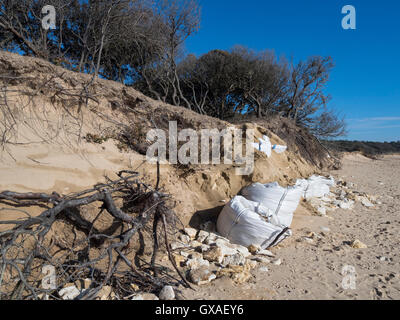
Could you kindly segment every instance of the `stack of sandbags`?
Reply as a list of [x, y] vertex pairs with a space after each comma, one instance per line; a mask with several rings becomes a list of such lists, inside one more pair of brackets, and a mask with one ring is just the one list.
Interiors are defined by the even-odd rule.
[[282, 226], [290, 227], [293, 219], [293, 214], [299, 204], [300, 200], [304, 193], [303, 187], [295, 186], [285, 188], [281, 187], [277, 182], [266, 184], [255, 183], [241, 190], [241, 194], [247, 199], [261, 204], [274, 212]]
[[247, 247], [251, 245], [257, 245], [264, 249], [277, 244], [291, 235], [291, 231], [287, 228], [279, 224], [279, 220], [273, 211], [272, 211], [258, 202], [250, 201], [241, 196], [235, 196], [224, 208], [219, 216], [217, 223], [217, 229], [220, 234], [228, 239], [233, 243]]
[[330, 193], [330, 187], [334, 186], [335, 184], [333, 177], [328, 178], [320, 176], [314, 175], [307, 180], [303, 179], [298, 179], [296, 185], [297, 186], [304, 189], [303, 197], [308, 201], [314, 198], [322, 198]]

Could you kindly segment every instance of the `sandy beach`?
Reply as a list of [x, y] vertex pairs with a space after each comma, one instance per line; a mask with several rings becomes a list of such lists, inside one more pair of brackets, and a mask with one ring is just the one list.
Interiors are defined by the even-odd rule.
[[[268, 271], [259, 268], [253, 272], [254, 277], [248, 283], [241, 285], [233, 285], [230, 279], [218, 279], [210, 285], [199, 289], [195, 293], [191, 290], [184, 290], [185, 297], [191, 299], [261, 299], [265, 300], [288, 299], [373, 299], [400, 299], [400, 275], [399, 252], [400, 236], [398, 232], [400, 225], [399, 209], [400, 203], [400, 155], [386, 156], [380, 160], [371, 160], [358, 155], [349, 155], [344, 158], [342, 170], [330, 172], [337, 179], [341, 179], [355, 184], [354, 189], [377, 197], [378, 205], [374, 208], [367, 208], [359, 203], [350, 211], [340, 209], [329, 213], [327, 217], [312, 216], [301, 208], [295, 213], [294, 236], [272, 251], [283, 261], [281, 265], [267, 264]], [[310, 243], [299, 240], [311, 231], [315, 233], [321, 238]], [[353, 249], [348, 243], [357, 239], [368, 246], [364, 249]], [[349, 275], [354, 277], [355, 289], [349, 288]], [[346, 270], [355, 270], [355, 274], [346, 272]]]

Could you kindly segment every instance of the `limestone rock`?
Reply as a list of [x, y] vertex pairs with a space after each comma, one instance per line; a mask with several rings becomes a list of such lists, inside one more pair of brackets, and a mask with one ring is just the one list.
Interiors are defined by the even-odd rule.
[[198, 269], [202, 267], [209, 267], [209, 261], [205, 260], [201, 258], [197, 258], [193, 259], [189, 259], [186, 263], [186, 266], [193, 270], [194, 269]]
[[228, 256], [224, 258], [221, 264], [224, 266], [241, 266], [245, 264], [246, 260], [246, 259], [241, 253], [237, 253], [234, 255]]
[[222, 263], [224, 256], [222, 249], [219, 247], [213, 247], [208, 251], [203, 254], [203, 259], [205, 259], [211, 262], [213, 262]]
[[367, 245], [366, 245], [359, 240], [357, 240], [359, 239], [355, 240], [351, 243], [351, 247], [355, 249], [363, 249], [367, 248]]
[[190, 270], [188, 277], [191, 282], [197, 285], [202, 285], [207, 284], [213, 280], [216, 279], [216, 275], [211, 272], [207, 267], [204, 266], [197, 269], [194, 269]]
[[185, 234], [181, 234], [180, 236], [180, 240], [185, 244], [189, 244], [191, 240], [190, 236], [189, 236]]
[[72, 300], [79, 296], [80, 292], [77, 287], [73, 284], [69, 284], [65, 285], [63, 289], [62, 289], [58, 292], [60, 296], [63, 300]]
[[165, 286], [161, 291], [159, 295], [159, 299], [162, 300], [174, 300], [175, 298], [175, 294], [174, 290], [172, 286]]
[[260, 246], [256, 245], [252, 244], [254, 245], [250, 245], [248, 248], [248, 249], [250, 253], [255, 255], [256, 254], [261, 250]]
[[201, 230], [198, 235], [197, 237], [197, 241], [198, 241], [202, 243], [209, 237], [210, 233], [206, 231], [202, 230]]
[[195, 239], [198, 231], [196, 229], [190, 228], [185, 228], [184, 230], [185, 234], [189, 236], [191, 239]]
[[109, 300], [111, 298], [112, 288], [113, 287], [107, 286], [103, 286], [101, 290], [97, 293], [97, 297], [101, 300]]
[[136, 295], [130, 300], [143, 300], [148, 301], [159, 300], [159, 298], [155, 295], [151, 293], [144, 293], [142, 294]]
[[258, 251], [257, 255], [265, 256], [270, 257], [275, 257], [275, 256], [271, 251], [267, 250], [261, 250], [259, 251]]
[[278, 266], [282, 264], [282, 260], [281, 259], [277, 259], [273, 261], [272, 260], [272, 264], [277, 265]]

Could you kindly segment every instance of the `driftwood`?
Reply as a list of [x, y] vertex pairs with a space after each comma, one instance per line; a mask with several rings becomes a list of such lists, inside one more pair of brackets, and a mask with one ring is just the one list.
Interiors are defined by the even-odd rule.
[[[91, 286], [82, 292], [76, 299], [95, 299], [104, 286], [111, 287], [116, 299], [128, 299], [135, 294], [135, 285], [140, 291], [157, 293], [166, 285], [176, 285], [180, 284], [190, 287], [176, 265], [168, 243], [168, 235], [176, 232], [176, 224], [178, 220], [170, 204], [170, 197], [158, 190], [159, 182], [159, 168], [157, 168], [158, 178], [155, 190], [140, 181], [136, 172], [124, 171], [118, 173], [119, 179], [113, 181], [107, 178], [107, 183], [95, 185], [92, 189], [66, 196], [62, 196], [56, 193], [49, 194], [37, 193], [20, 193], [5, 191], [0, 193], [0, 218], [2, 210], [14, 210], [26, 214], [26, 218], [0, 222], [0, 227], [7, 225], [6, 229], [0, 232], [0, 299], [61, 299], [58, 292], [67, 284], [90, 279]], [[153, 255], [150, 262], [138, 266], [132, 260], [131, 242], [134, 236], [141, 234], [152, 220]], [[80, 236], [74, 235], [74, 240], [67, 244], [57, 243], [53, 228], [57, 222], [73, 228], [74, 233], [79, 231]], [[175, 273], [167, 268], [155, 265], [157, 253], [160, 249], [162, 240], [172, 264], [180, 278], [175, 277]], [[48, 289], [42, 286], [43, 268], [47, 265], [53, 266], [56, 271], [57, 287]], [[104, 214], [110, 215], [117, 227], [107, 232], [101, 231], [95, 227], [96, 222]], [[93, 208], [94, 204], [100, 204], [97, 214], [89, 221], [83, 217], [82, 210], [88, 207]], [[27, 211], [27, 207], [41, 208], [42, 212], [37, 216], [31, 216]], [[163, 228], [162, 233], [164, 239], [158, 237], [160, 221]]]

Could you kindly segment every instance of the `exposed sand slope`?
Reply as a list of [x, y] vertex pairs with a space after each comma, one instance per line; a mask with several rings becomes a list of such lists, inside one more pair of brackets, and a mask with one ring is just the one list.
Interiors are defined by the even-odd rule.
[[[154, 185], [156, 180], [156, 166], [145, 161], [145, 156], [131, 150], [120, 151], [116, 146], [119, 142], [112, 138], [103, 144], [88, 143], [83, 139], [88, 133], [100, 136], [119, 137], [123, 128], [129, 128], [143, 139], [155, 122], [159, 128], [168, 128], [168, 121], [177, 121], [179, 129], [190, 128], [197, 130], [204, 128], [222, 129], [231, 126], [229, 123], [195, 113], [189, 110], [155, 101], [135, 90], [112, 81], [98, 80], [90, 87], [90, 97], [87, 106], [79, 96], [85, 92], [85, 88], [91, 80], [91, 76], [66, 70], [41, 60], [0, 51], [0, 73], [6, 77], [0, 77], [0, 86], [7, 89], [0, 92], [1, 109], [0, 118], [0, 132], [6, 143], [1, 143], [0, 160], [0, 190], [26, 192], [30, 191], [67, 194], [91, 187], [96, 183], [104, 181], [104, 175], [112, 176], [116, 171], [127, 169], [140, 171], [146, 182]], [[255, 170], [250, 176], [236, 176], [234, 166], [224, 165], [210, 165], [194, 166], [189, 174], [171, 165], [162, 165], [161, 176], [161, 186], [177, 200], [177, 211], [184, 224], [188, 223], [196, 212], [215, 214], [223, 203], [235, 195], [244, 186], [252, 182], [267, 182], [278, 181], [282, 184], [287, 184], [299, 177], [307, 177], [316, 171], [315, 167], [306, 161], [294, 147], [287, 152], [279, 155], [275, 153], [269, 159], [258, 151], [255, 157]], [[273, 144], [285, 144], [280, 138], [265, 128], [252, 124], [241, 124], [240, 129], [244, 126], [255, 129], [257, 138], [267, 133]], [[8, 130], [3, 130], [4, 118], [8, 121]], [[200, 219], [192, 219], [192, 223], [196, 223]], [[2, 212], [3, 219], [7, 213]]]
[[[336, 177], [356, 184], [355, 190], [378, 196], [377, 200], [383, 203], [376, 208], [368, 209], [358, 203], [353, 211], [338, 210], [328, 214], [330, 218], [310, 216], [301, 206], [296, 213], [293, 238], [284, 242], [280, 248], [272, 249], [282, 261], [281, 266], [267, 265], [269, 272], [253, 271], [254, 277], [249, 283], [238, 286], [233, 285], [230, 279], [218, 279], [209, 286], [200, 289], [196, 292], [185, 290], [186, 297], [198, 299], [343, 299], [400, 299], [400, 217], [399, 213], [400, 201], [400, 156], [387, 156], [382, 160], [371, 160], [358, 155], [345, 156], [343, 169], [332, 173]], [[343, 290], [342, 285], [342, 269], [345, 265], [354, 266], [357, 273], [356, 290]], [[321, 234], [321, 227], [329, 227], [331, 231], [314, 244], [295, 241], [311, 231]], [[358, 239], [367, 245], [368, 249], [353, 249], [346, 243]], [[386, 257], [385, 261], [381, 261], [380, 257]]]

